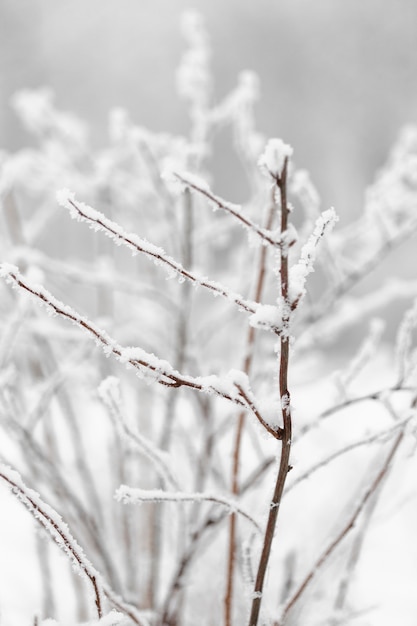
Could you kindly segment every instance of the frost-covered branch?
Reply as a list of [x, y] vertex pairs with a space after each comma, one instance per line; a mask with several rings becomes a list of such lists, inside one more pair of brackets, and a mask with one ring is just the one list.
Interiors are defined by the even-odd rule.
[[[282, 333], [280, 337], [279, 372], [279, 391], [281, 403], [281, 413], [283, 426], [282, 430], [280, 459], [266, 525], [261, 553], [258, 564], [251, 606], [249, 621], [249, 626], [257, 626], [259, 619], [266, 573], [270, 557], [281, 501], [290, 467], [290, 455], [292, 439], [292, 414], [290, 396], [288, 385], [289, 352], [290, 344], [288, 333]], [[280, 200], [280, 231], [282, 238], [288, 230], [289, 220], [289, 207], [287, 193], [288, 172], [289, 158], [292, 153], [292, 147], [277, 139], [269, 142], [260, 160], [260, 166], [266, 168], [268, 173], [275, 180]], [[290, 319], [288, 251], [281, 247], [280, 254], [280, 263], [279, 282], [280, 298], [283, 308], [283, 327], [288, 328]]]
[[[167, 255], [163, 249], [152, 244], [134, 234], [127, 233], [117, 224], [107, 218], [101, 213], [85, 204], [75, 201], [74, 194], [65, 189], [58, 192], [57, 197], [59, 204], [69, 210], [72, 217], [77, 220], [87, 222], [92, 229], [96, 231], [101, 230], [118, 245], [123, 245], [130, 249], [133, 254], [141, 253], [150, 258], [158, 265], [162, 266], [173, 276], [177, 275], [180, 280], [189, 280], [197, 286], [203, 287], [209, 291], [215, 296], [220, 296], [235, 304], [241, 309], [252, 314], [256, 312], [258, 305], [231, 291], [219, 283], [207, 279], [185, 268], [178, 262]], [[280, 328], [271, 326], [271, 330], [278, 334], [281, 332]]]
[[17, 472], [4, 464], [0, 464], [0, 477], [9, 487], [14, 495], [19, 499], [32, 515], [44, 528], [58, 546], [68, 556], [78, 572], [90, 581], [94, 594], [97, 614], [100, 619], [103, 615], [104, 596], [117, 608], [130, 617], [134, 623], [140, 626], [146, 626], [147, 622], [138, 615], [136, 609], [127, 604], [114, 593], [90, 562], [72, 535], [67, 525], [52, 507], [44, 502], [36, 492], [25, 485]]
[[212, 375], [210, 376], [195, 377], [184, 375], [177, 371], [166, 361], [140, 348], [134, 347], [125, 348], [120, 345], [103, 330], [95, 324], [55, 298], [42, 286], [33, 284], [24, 277], [15, 266], [3, 263], [0, 267], [0, 276], [4, 278], [15, 287], [20, 288], [32, 295], [45, 305], [51, 314], [56, 314], [68, 320], [89, 333], [102, 348], [106, 355], [113, 355], [121, 362], [136, 369], [142, 375], [147, 372], [151, 374], [158, 383], [168, 387], [178, 388], [182, 386], [206, 393], [216, 395], [241, 406], [247, 406], [246, 400], [240, 397], [240, 393], [236, 386], [236, 382], [247, 387], [247, 377], [241, 372], [232, 370], [228, 375], [223, 378]]
[[238, 513], [248, 520], [256, 529], [260, 534], [262, 531], [260, 524], [247, 512], [231, 499], [220, 496], [216, 494], [202, 493], [169, 492], [157, 489], [153, 490], [148, 490], [130, 487], [125, 485], [121, 485], [116, 492], [115, 496], [117, 500], [127, 504], [140, 504], [143, 502], [211, 502], [227, 508], [230, 513]]
[[346, 445], [322, 459], [297, 477], [287, 486], [286, 495], [293, 489], [302, 482], [310, 478], [314, 473], [330, 464], [331, 462], [355, 449], [375, 443], [383, 443], [400, 429], [402, 429], [411, 421], [416, 417], [414, 409], [410, 414], [390, 427], [367, 437], [363, 437], [351, 443]]
[[236, 386], [239, 391], [240, 395], [244, 400], [247, 406], [252, 412], [265, 430], [275, 438], [279, 440], [282, 439], [283, 433], [283, 429], [279, 427], [274, 428], [266, 421], [264, 419], [254, 403], [254, 399], [249, 397], [239, 384], [236, 384]]
[[[280, 239], [276, 238], [271, 231], [264, 229], [243, 214], [241, 206], [233, 204], [224, 200], [210, 191], [209, 187], [205, 183], [187, 173], [172, 172], [169, 175], [180, 182], [184, 186], [198, 193], [207, 199], [210, 205], [216, 210], [221, 209], [236, 219], [240, 224], [260, 237], [264, 244], [268, 244], [276, 248], [280, 248], [283, 245]], [[285, 244], [290, 246], [296, 242], [293, 240]]]
[[351, 406], [362, 402], [373, 401], [383, 402], [388, 395], [396, 393], [409, 393], [414, 394], [416, 390], [412, 385], [406, 386], [400, 386], [397, 385], [385, 388], [359, 396], [345, 399], [343, 402], [331, 406], [323, 411], [310, 423], [301, 428], [297, 440], [311, 431], [319, 427], [323, 421]]
[[338, 219], [335, 210], [332, 208], [325, 211], [317, 218], [314, 230], [307, 241], [302, 248], [300, 258], [297, 264], [293, 265], [290, 269], [289, 274], [289, 294], [290, 305], [294, 310], [306, 293], [305, 284], [308, 275], [314, 271], [314, 263], [316, 256], [317, 247], [320, 241], [334, 226]]

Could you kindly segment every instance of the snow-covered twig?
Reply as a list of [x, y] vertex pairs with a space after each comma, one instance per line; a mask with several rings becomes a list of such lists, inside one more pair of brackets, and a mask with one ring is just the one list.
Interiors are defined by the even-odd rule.
[[283, 429], [279, 427], [275, 428], [271, 427], [263, 418], [261, 414], [254, 403], [254, 399], [248, 396], [248, 395], [242, 388], [239, 384], [236, 384], [237, 389], [239, 390], [240, 396], [244, 399], [247, 406], [249, 408], [266, 431], [274, 437], [274, 438], [279, 440], [282, 439], [283, 433]]
[[387, 395], [397, 393], [410, 393], [415, 394], [415, 389], [412, 385], [408, 386], [401, 386], [395, 385], [395, 386], [384, 388], [364, 395], [346, 399], [342, 402], [334, 405], [323, 411], [310, 423], [300, 429], [297, 440], [311, 431], [321, 426], [323, 420], [327, 419], [334, 415], [355, 404], [370, 401], [375, 401], [382, 402]]
[[338, 282], [334, 287], [327, 292], [323, 296], [306, 318], [306, 328], [307, 330], [314, 324], [322, 319], [341, 299], [348, 292], [375, 269], [380, 266], [385, 257], [408, 239], [412, 237], [417, 231], [417, 220], [413, 216], [409, 221], [376, 249], [372, 249], [367, 258], [360, 260], [356, 267], [348, 272], [343, 279]]
[[202, 392], [216, 395], [232, 402], [240, 406], [247, 406], [246, 402], [236, 390], [235, 379], [239, 372], [230, 372], [228, 376], [223, 378], [215, 376], [195, 377], [184, 375], [177, 371], [165, 360], [160, 359], [140, 348], [126, 348], [121, 346], [103, 330], [95, 324], [55, 298], [42, 286], [33, 284], [24, 277], [17, 268], [8, 264], [1, 264], [0, 269], [0, 275], [14, 286], [22, 289], [34, 296], [44, 304], [52, 314], [56, 314], [71, 321], [79, 327], [88, 332], [103, 349], [106, 355], [112, 354], [122, 363], [132, 366], [142, 375], [147, 371], [155, 376], [155, 380], [164, 386], [177, 388], [184, 386]]
[[[185, 268], [178, 262], [167, 255], [163, 249], [152, 244], [134, 234], [130, 234], [124, 231], [119, 225], [105, 217], [103, 214], [83, 203], [75, 201], [74, 196], [70, 191], [63, 189], [57, 195], [58, 203], [68, 209], [72, 217], [78, 220], [87, 222], [93, 230], [100, 230], [115, 241], [116, 245], [124, 245], [130, 249], [133, 254], [141, 253], [151, 258], [156, 264], [164, 267], [170, 274], [178, 276], [180, 280], [189, 280], [196, 285], [203, 287], [216, 296], [220, 296], [235, 304], [241, 309], [251, 314], [255, 313], [258, 307], [257, 303], [245, 299], [240, 295], [233, 292], [219, 283], [207, 279]], [[280, 328], [270, 326], [271, 330], [277, 334], [281, 332]]]
[[317, 218], [313, 232], [308, 239], [302, 248], [300, 258], [298, 262], [289, 269], [289, 299], [292, 309], [296, 308], [306, 292], [305, 283], [308, 275], [314, 271], [314, 263], [316, 256], [317, 247], [320, 241], [327, 233], [331, 231], [335, 224], [338, 220], [338, 216], [333, 208], [325, 211]]
[[[179, 181], [185, 186], [205, 197], [215, 209], [220, 208], [236, 219], [242, 225], [260, 237], [264, 244], [268, 244], [276, 248], [280, 248], [282, 244], [281, 240], [277, 240], [273, 235], [271, 231], [264, 229], [243, 214], [241, 206], [233, 204], [224, 200], [210, 191], [206, 184], [202, 184], [199, 180], [186, 173], [173, 172], [169, 174]], [[289, 245], [295, 243], [295, 240], [286, 244]]]
[[385, 442], [387, 438], [400, 429], [404, 428], [411, 420], [415, 419], [415, 410], [412, 413], [400, 421], [397, 422], [391, 427], [367, 437], [362, 438], [347, 445], [329, 455], [321, 460], [304, 472], [298, 476], [287, 486], [286, 495], [294, 488], [302, 482], [308, 479], [317, 471], [328, 465], [333, 461], [341, 456], [346, 454], [351, 451], [361, 447], [367, 446], [374, 443], [381, 443]]
[[365, 317], [377, 316], [393, 302], [402, 299], [407, 300], [416, 296], [417, 292], [417, 281], [398, 278], [386, 280], [381, 286], [367, 294], [363, 293], [358, 297], [346, 296], [338, 301], [333, 310], [329, 312], [330, 303], [326, 310], [323, 306], [322, 317], [308, 314], [302, 322], [304, 331], [297, 341], [298, 348], [306, 349], [314, 345], [335, 339], [350, 328], [362, 322]]
[[104, 596], [117, 608], [130, 617], [134, 623], [140, 626], [146, 626], [147, 622], [138, 613], [136, 609], [125, 602], [113, 591], [90, 562], [72, 535], [67, 525], [53, 508], [42, 500], [38, 493], [26, 486], [17, 472], [4, 464], [0, 464], [0, 477], [10, 488], [13, 494], [20, 500], [33, 516], [45, 529], [55, 542], [68, 556], [80, 574], [88, 579], [93, 587], [97, 614], [100, 619], [103, 615]]
[[262, 530], [260, 525], [250, 514], [229, 498], [223, 497], [216, 494], [204, 493], [169, 492], [157, 489], [153, 490], [148, 490], [130, 487], [125, 485], [121, 485], [116, 492], [115, 496], [117, 500], [127, 504], [139, 504], [143, 502], [211, 502], [227, 508], [232, 513], [238, 513], [248, 520], [255, 528], [260, 534]]

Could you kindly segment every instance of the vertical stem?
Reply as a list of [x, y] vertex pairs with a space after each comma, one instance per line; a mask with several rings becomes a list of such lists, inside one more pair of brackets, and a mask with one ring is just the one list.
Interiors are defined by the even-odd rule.
[[[233, 596], [234, 588], [234, 577], [236, 557], [236, 542], [237, 520], [236, 515], [230, 515], [229, 528], [229, 533], [226, 588], [224, 603], [225, 626], [231, 626], [232, 622]], [[241, 452], [241, 447], [246, 415], [246, 411], [241, 411], [238, 417], [238, 421], [236, 430], [233, 450], [232, 479], [231, 491], [234, 496], [238, 496], [240, 490], [239, 483], [239, 475]], [[260, 302], [262, 295], [266, 273], [266, 267], [267, 247], [262, 245], [260, 256], [256, 280], [255, 293], [254, 298], [256, 302]], [[249, 376], [253, 360], [255, 337], [255, 327], [249, 326], [246, 345], [246, 354], [243, 366], [243, 371]], [[276, 210], [276, 205], [273, 191], [266, 221], [265, 229], [269, 231], [272, 227]]]
[[[281, 442], [281, 454], [278, 472], [266, 528], [263, 545], [256, 578], [249, 622], [249, 626], [257, 626], [260, 612], [264, 582], [272, 545], [281, 500], [288, 472], [290, 468], [289, 462], [291, 446], [292, 426], [290, 399], [288, 388], [289, 342], [289, 336], [287, 330], [289, 324], [290, 310], [288, 299], [288, 251], [284, 245], [281, 249], [280, 260], [281, 260], [280, 271], [281, 295], [284, 313], [283, 320], [283, 331], [280, 341], [279, 385], [283, 423], [283, 434]], [[276, 180], [280, 192], [281, 208], [281, 236], [283, 236], [288, 227], [287, 178], [288, 159], [285, 160], [281, 175]]]

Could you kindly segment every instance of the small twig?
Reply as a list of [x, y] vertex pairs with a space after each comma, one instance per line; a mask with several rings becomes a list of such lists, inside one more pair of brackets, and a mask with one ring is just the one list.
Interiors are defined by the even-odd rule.
[[248, 520], [260, 534], [262, 531], [261, 526], [250, 514], [229, 498], [222, 497], [215, 494], [204, 493], [169, 492], [162, 490], [145, 490], [122, 485], [117, 490], [115, 496], [117, 500], [127, 504], [139, 504], [143, 502], [211, 502], [225, 507], [232, 513], [238, 513]]
[[279, 427], [275, 428], [271, 427], [263, 418], [259, 411], [255, 405], [253, 400], [249, 398], [246, 392], [242, 388], [238, 383], [236, 386], [239, 391], [241, 396], [245, 401], [246, 404], [266, 431], [276, 439], [280, 441], [283, 437], [283, 429]]
[[217, 377], [213, 376], [205, 377], [194, 377], [184, 375], [177, 371], [166, 361], [160, 359], [140, 348], [124, 348], [95, 324], [55, 298], [43, 287], [29, 283], [27, 279], [22, 276], [16, 267], [4, 264], [0, 268], [0, 276], [5, 277], [7, 281], [33, 295], [56, 314], [72, 322], [89, 333], [103, 349], [106, 354], [113, 354], [119, 361], [130, 365], [140, 372], [147, 370], [155, 374], [158, 383], [171, 388], [187, 387], [202, 392], [215, 394], [240, 406], [246, 406], [246, 401], [237, 395], [223, 391], [220, 378], [218, 381], [220, 386], [216, 387]]
[[413, 217], [410, 222], [390, 239], [386, 240], [367, 260], [361, 262], [360, 266], [352, 271], [336, 284], [335, 287], [326, 294], [322, 298], [306, 318], [305, 323], [305, 328], [310, 329], [312, 325], [321, 320], [338, 301], [365, 277], [381, 264], [382, 260], [399, 245], [415, 234], [417, 227], [417, 221]]
[[368, 401], [376, 401], [380, 402], [387, 394], [402, 392], [415, 393], [415, 387], [409, 386], [405, 386], [399, 387], [396, 385], [387, 388], [378, 390], [364, 395], [346, 399], [342, 402], [322, 411], [313, 422], [304, 426], [300, 430], [297, 440], [311, 431], [317, 428], [321, 425], [323, 420], [327, 419], [337, 413], [355, 404]]
[[383, 464], [378, 473], [371, 482], [348, 521], [318, 559], [310, 571], [302, 581], [295, 592], [285, 606], [282, 612], [278, 623], [282, 626], [291, 610], [296, 604], [320, 569], [327, 560], [342, 541], [354, 527], [358, 518], [365, 506], [380, 484], [383, 480], [388, 471], [392, 461], [395, 456], [404, 437], [404, 429], [397, 436]]
[[36, 492], [26, 486], [17, 472], [4, 464], [0, 464], [0, 476], [9, 486], [12, 492], [25, 506], [33, 516], [45, 529], [58, 546], [62, 549], [77, 567], [80, 573], [89, 580], [93, 589], [97, 614], [100, 619], [103, 615], [103, 605], [104, 597], [107, 597], [111, 604], [123, 612], [136, 624], [140, 626], [147, 626], [147, 621], [137, 614], [136, 609], [122, 600], [108, 585], [86, 557], [83, 551], [72, 535], [67, 525], [53, 508], [44, 502]]
[[378, 432], [366, 438], [362, 438], [347, 445], [326, 457], [301, 474], [286, 487], [286, 495], [294, 488], [302, 482], [311, 477], [312, 474], [326, 466], [339, 457], [355, 449], [377, 442], [383, 442], [385, 438], [402, 428], [413, 419], [415, 419], [415, 413], [396, 423], [388, 429]]
[[[257, 309], [257, 304], [247, 300], [218, 283], [208, 280], [185, 268], [178, 262], [167, 255], [164, 250], [150, 243], [134, 234], [127, 233], [117, 224], [107, 218], [101, 213], [83, 203], [75, 201], [72, 194], [67, 190], [62, 190], [58, 196], [58, 200], [61, 205], [70, 210], [71, 216], [81, 221], [87, 222], [92, 229], [102, 231], [119, 245], [123, 245], [129, 248], [134, 254], [141, 253], [151, 258], [156, 264], [164, 266], [169, 272], [173, 272], [181, 278], [188, 280], [197, 285], [205, 288], [215, 295], [219, 295], [248, 313], [254, 314]], [[270, 330], [277, 334], [282, 331], [279, 327], [270, 325]]]
[[189, 188], [205, 197], [210, 203], [223, 210], [236, 219], [244, 226], [261, 238], [264, 243], [279, 249], [282, 245], [281, 240], [277, 241], [272, 235], [270, 229], [261, 227], [243, 214], [240, 206], [231, 204], [213, 193], [207, 188], [199, 185], [197, 181], [177, 172], [173, 172], [172, 175]]
[[25, 486], [18, 473], [0, 463], [0, 478], [4, 480], [10, 487], [13, 494], [22, 502], [35, 518], [47, 531], [58, 545], [73, 561], [78, 567], [80, 572], [88, 578], [91, 584], [94, 592], [96, 609], [98, 617], [101, 618], [103, 614], [103, 592], [98, 573], [86, 558], [75, 540], [72, 536], [67, 526], [51, 507], [42, 501], [37, 493]]

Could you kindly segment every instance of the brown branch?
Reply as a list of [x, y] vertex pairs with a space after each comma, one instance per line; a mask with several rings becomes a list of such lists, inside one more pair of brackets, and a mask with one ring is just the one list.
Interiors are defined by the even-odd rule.
[[40, 524], [44, 527], [61, 549], [70, 555], [81, 571], [90, 581], [93, 588], [97, 613], [100, 619], [103, 615], [103, 608], [102, 591], [98, 582], [98, 574], [91, 565], [77, 545], [74, 539], [65, 525], [60, 523], [60, 519], [50, 506], [44, 504], [36, 494], [24, 486], [19, 476], [16, 472], [8, 470], [5, 466], [0, 466], [0, 476], [10, 487], [12, 492], [26, 507]]
[[234, 205], [222, 199], [203, 186], [199, 186], [196, 181], [188, 179], [183, 175], [173, 171], [172, 175], [189, 188], [205, 197], [208, 201], [235, 218], [244, 226], [260, 237], [265, 244], [269, 244], [275, 248], [281, 248], [281, 240], [277, 241], [270, 233], [271, 227], [262, 228], [241, 212], [241, 207]]
[[146, 620], [139, 616], [135, 608], [122, 600], [102, 578], [99, 573], [85, 556], [81, 548], [72, 535], [67, 525], [53, 508], [44, 502], [36, 492], [26, 486], [17, 472], [1, 463], [0, 468], [0, 476], [10, 487], [13, 494], [23, 503], [38, 523], [42, 525], [55, 542], [71, 559], [78, 567], [80, 572], [89, 580], [93, 589], [97, 614], [100, 619], [103, 615], [103, 596], [107, 597], [111, 604], [129, 617], [137, 626], [147, 626]]
[[[289, 343], [289, 336], [282, 334], [280, 340], [279, 385], [283, 423], [283, 429], [281, 447], [281, 454], [274, 492], [271, 502], [261, 555], [255, 583], [249, 622], [249, 626], [257, 626], [261, 606], [264, 583], [277, 521], [280, 504], [290, 466], [289, 462], [291, 446], [292, 424], [290, 397], [288, 389]], [[288, 160], [286, 156], [282, 170], [281, 175], [276, 177], [276, 182], [280, 192], [281, 208], [281, 236], [285, 236], [288, 226], [287, 182]], [[281, 296], [283, 304], [289, 311], [290, 307], [288, 300], [288, 251], [281, 249], [281, 259], [280, 276]], [[289, 312], [283, 317], [284, 325], [289, 325]]]
[[16, 269], [9, 266], [1, 266], [1, 271], [8, 281], [39, 299], [55, 313], [69, 320], [89, 333], [104, 349], [106, 353], [111, 353], [122, 362], [129, 364], [137, 370], [149, 370], [157, 375], [157, 382], [164, 386], [172, 388], [187, 387], [205, 393], [213, 393], [242, 407], [248, 406], [245, 399], [230, 394], [219, 389], [213, 384], [204, 384], [204, 377], [195, 377], [183, 375], [175, 370], [165, 361], [158, 360], [158, 364], [154, 366], [151, 362], [155, 357], [140, 349], [143, 358], [137, 358], [126, 356], [125, 348], [116, 343], [106, 332], [56, 299], [43, 288], [31, 285]]

